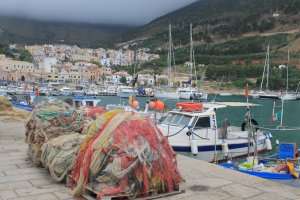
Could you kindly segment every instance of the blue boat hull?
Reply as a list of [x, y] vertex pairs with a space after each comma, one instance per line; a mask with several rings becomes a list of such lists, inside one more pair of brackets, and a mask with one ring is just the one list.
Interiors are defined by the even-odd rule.
[[33, 107], [23, 104], [17, 103], [12, 103], [13, 106], [23, 109], [28, 111], [32, 111], [33, 109]]
[[260, 172], [247, 170], [243, 170], [234, 168], [233, 164], [219, 164], [219, 166], [220, 166], [237, 171], [248, 174], [254, 176], [261, 177], [259, 178], [272, 179], [294, 179], [292, 175], [290, 174], [283, 174], [267, 172]]

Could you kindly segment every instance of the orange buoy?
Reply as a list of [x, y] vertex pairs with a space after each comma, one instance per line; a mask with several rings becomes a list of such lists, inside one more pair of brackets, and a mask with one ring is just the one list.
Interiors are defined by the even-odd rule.
[[162, 101], [158, 100], [155, 102], [155, 109], [159, 110], [163, 110], [164, 108], [164, 103]]
[[155, 106], [155, 102], [154, 101], [150, 101], [149, 106], [152, 108], [156, 107]]
[[138, 101], [134, 101], [132, 105], [134, 108], [138, 108], [139, 106], [139, 102]]

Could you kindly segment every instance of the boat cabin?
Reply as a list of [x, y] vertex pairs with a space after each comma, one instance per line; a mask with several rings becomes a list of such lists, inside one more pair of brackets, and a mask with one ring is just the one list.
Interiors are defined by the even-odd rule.
[[183, 127], [181, 128], [187, 127], [191, 128], [195, 130], [197, 129], [210, 128], [214, 128], [216, 125], [216, 118], [215, 114], [206, 112], [204, 112], [206, 111], [194, 113], [196, 112], [175, 111], [170, 111], [169, 115], [161, 121], [161, 124], [165, 124], [170, 126]]
[[75, 97], [73, 98], [74, 106], [75, 107], [87, 106], [91, 106], [93, 107], [97, 106], [98, 103], [101, 102], [101, 99], [97, 98], [87, 97]]

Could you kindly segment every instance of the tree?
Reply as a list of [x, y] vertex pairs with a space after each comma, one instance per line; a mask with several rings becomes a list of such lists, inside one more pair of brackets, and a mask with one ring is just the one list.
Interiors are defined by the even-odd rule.
[[158, 78], [157, 80], [157, 84], [160, 86], [169, 84], [168, 83], [168, 79], [164, 78]]
[[122, 76], [119, 81], [120, 83], [125, 84], [127, 83], [127, 80], [125, 76]]

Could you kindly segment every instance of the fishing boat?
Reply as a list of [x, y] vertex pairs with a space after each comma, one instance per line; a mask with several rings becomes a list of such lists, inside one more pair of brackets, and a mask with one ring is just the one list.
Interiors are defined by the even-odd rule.
[[248, 157], [246, 161], [240, 164], [231, 162], [219, 164], [220, 166], [237, 171], [262, 178], [269, 179], [278, 179], [282, 180], [299, 178], [300, 164], [299, 160], [294, 157], [297, 155], [296, 150], [296, 144], [290, 143], [281, 143], [279, 147], [279, 153], [274, 154], [270, 156], [263, 158], [259, 158], [256, 156], [252, 156]]
[[[225, 164], [220, 164], [220, 166], [237, 171], [262, 178], [269, 179], [294, 179], [294, 177], [292, 174], [288, 173], [279, 173], [275, 171], [274, 172], [262, 171], [254, 171], [256, 170], [241, 168], [243, 169], [238, 168], [237, 166], [232, 163], [223, 163]], [[256, 167], [258, 168], [262, 170], [262, 168]], [[263, 169], [266, 170], [268, 170], [268, 168]], [[260, 166], [262, 166], [261, 164]]]
[[[224, 120], [222, 128], [218, 128], [217, 125], [216, 110], [227, 106], [207, 103], [203, 104], [191, 102], [180, 102], [176, 104], [176, 109], [169, 112], [165, 119], [160, 122], [158, 126], [163, 133], [168, 139], [174, 150], [186, 154], [195, 156], [196, 158], [210, 162], [226, 159], [228, 157], [238, 157], [245, 156], [250, 152], [254, 152], [254, 144], [257, 144], [258, 151], [270, 150], [270, 138], [273, 136], [267, 132], [263, 133], [257, 128], [258, 124], [254, 119], [250, 119], [250, 111], [247, 111], [245, 118], [246, 119], [240, 127], [230, 126], [228, 121]], [[253, 127], [247, 130], [246, 126]]]
[[85, 96], [86, 94], [87, 93], [83, 90], [74, 90], [72, 94], [75, 96]]
[[93, 106], [93, 107], [97, 106], [98, 103], [101, 102], [101, 99], [94, 97], [74, 97], [73, 99], [74, 107], [89, 106]]
[[129, 86], [120, 86], [117, 91], [117, 96], [123, 98], [128, 98], [135, 93], [136, 94], [138, 94], [138, 91]]
[[35, 97], [34, 95], [27, 95], [22, 99], [14, 97], [12, 97], [12, 104], [13, 106], [24, 110], [31, 111], [32, 111], [34, 107], [33, 104]]
[[72, 96], [72, 90], [71, 89], [67, 87], [64, 87], [60, 89], [60, 91], [61, 95], [66, 96]]

